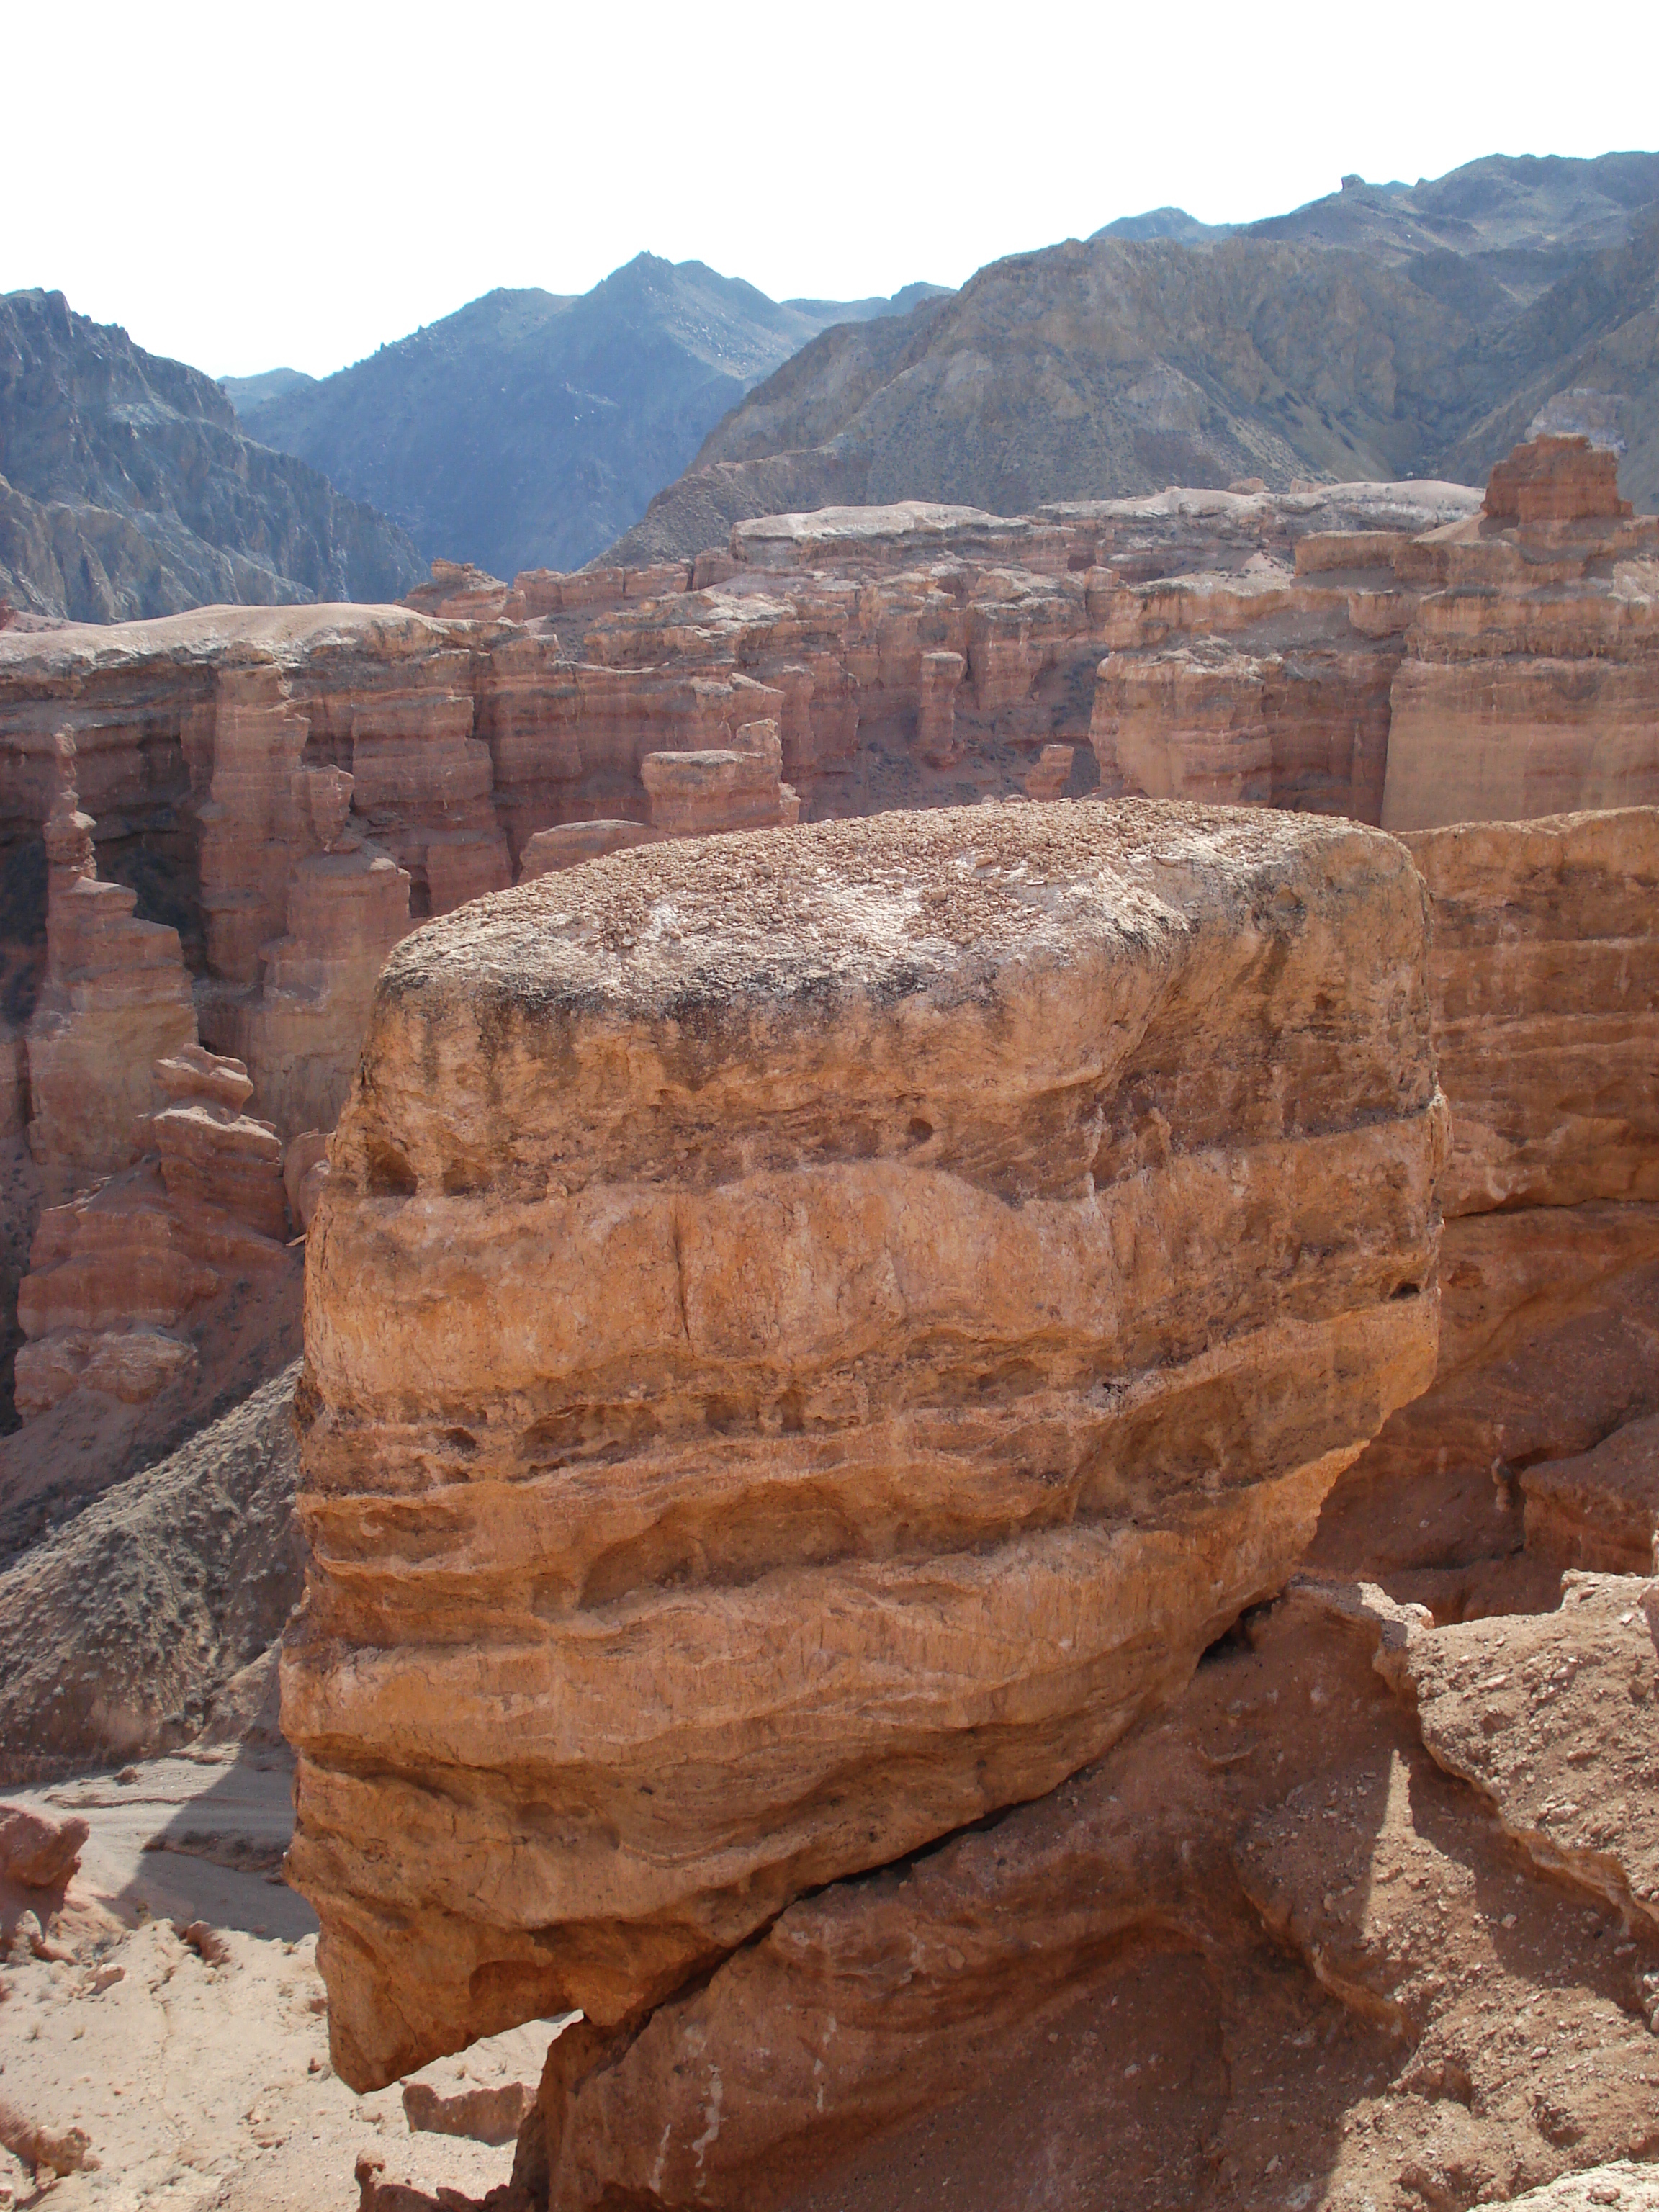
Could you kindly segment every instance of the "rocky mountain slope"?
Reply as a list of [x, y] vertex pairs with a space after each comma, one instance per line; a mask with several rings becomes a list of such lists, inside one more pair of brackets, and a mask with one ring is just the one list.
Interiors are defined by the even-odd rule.
[[1571, 271], [1583, 254], [1621, 246], [1641, 211], [1659, 201], [1659, 154], [1630, 151], [1593, 159], [1492, 155], [1466, 165], [1439, 179], [1372, 185], [1354, 175], [1344, 179], [1340, 191], [1279, 216], [1241, 227], [1239, 234], [1254, 239], [1347, 246], [1391, 266], [1407, 265], [1431, 286], [1443, 277], [1526, 305]]
[[224, 392], [199, 370], [143, 351], [118, 326], [101, 326], [71, 311], [62, 294], [33, 290], [0, 296], [0, 598], [27, 614], [102, 622], [159, 616], [204, 603], [270, 604], [396, 598], [413, 582], [421, 567], [408, 538], [380, 514], [341, 495], [303, 460], [269, 451], [243, 435]]
[[428, 556], [461, 557], [506, 575], [529, 567], [577, 568], [641, 515], [652, 495], [688, 465], [702, 440], [750, 388], [828, 325], [899, 314], [938, 288], [913, 284], [890, 300], [774, 301], [751, 286], [693, 262], [674, 264], [643, 252], [580, 297], [532, 290], [496, 290], [321, 382], [299, 381], [270, 397], [258, 392], [278, 374], [240, 380], [234, 395], [248, 434], [308, 461], [343, 488], [396, 517]]
[[706, 441], [694, 467], [606, 556], [621, 562], [687, 556], [723, 539], [732, 521], [757, 514], [915, 496], [1010, 511], [1042, 503], [1258, 477], [1281, 489], [1302, 477], [1482, 477], [1528, 428], [1588, 431], [1625, 451], [1626, 487], [1640, 507], [1659, 499], [1659, 380], [1654, 344], [1659, 246], [1659, 155], [1620, 155], [1593, 162], [1486, 161], [1413, 188], [1349, 181], [1330, 199], [1231, 234], [1207, 231], [1175, 209], [1120, 221], [1106, 232], [991, 264], [960, 291], [890, 323], [826, 331], [754, 392]]

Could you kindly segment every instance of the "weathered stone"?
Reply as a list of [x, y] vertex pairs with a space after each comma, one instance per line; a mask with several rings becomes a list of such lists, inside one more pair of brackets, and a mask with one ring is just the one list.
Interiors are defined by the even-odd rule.
[[1515, 823], [1467, 824], [1405, 838], [1431, 892], [1435, 918], [1431, 963], [1441, 1082], [1455, 1108], [1444, 1203], [1447, 1216], [1527, 1204], [1574, 1205], [1596, 1200], [1650, 1200], [1659, 1198], [1659, 1097], [1651, 1077], [1659, 1037], [1659, 811], [1645, 808]]
[[0, 1881], [10, 1881], [27, 1888], [45, 1890], [60, 1887], [79, 1868], [81, 1850], [90, 1832], [87, 1821], [75, 1817], [56, 1821], [16, 1806], [0, 1805]]
[[183, 1214], [198, 1206], [228, 1214], [264, 1237], [281, 1240], [287, 1233], [286, 1199], [283, 1180], [283, 1146], [272, 1125], [239, 1112], [253, 1088], [243, 1064], [191, 1045], [157, 1067], [158, 1079], [167, 1093], [167, 1103], [142, 1125], [144, 1142], [157, 1154], [167, 1196]]
[[328, 1132], [321, 1130], [302, 1131], [284, 1148], [283, 1167], [283, 1183], [291, 1218], [298, 1224], [302, 1232], [308, 1231], [327, 1176]]
[[1527, 1548], [1565, 1567], [1613, 1574], [1649, 1575], [1659, 1568], [1654, 1545], [1659, 1534], [1659, 1419], [1650, 1418], [1623, 1425], [1589, 1452], [1535, 1464], [1522, 1472]]
[[149, 1150], [138, 1163], [41, 1215], [18, 1297], [18, 1320], [27, 1339], [15, 1360], [17, 1403], [26, 1419], [46, 1411], [79, 1387], [138, 1404], [153, 1398], [196, 1365], [198, 1340], [211, 1328], [222, 1300], [261, 1281], [269, 1293], [289, 1269], [283, 1146], [271, 1126], [238, 1111], [252, 1088], [241, 1062], [214, 1055], [192, 1042], [156, 1065], [153, 1079], [162, 1104], [136, 1124], [137, 1137]]
[[1494, 520], [1516, 522], [1522, 526], [1631, 516], [1632, 505], [1618, 496], [1616, 453], [1592, 444], [1587, 436], [1545, 435], [1519, 446], [1491, 471], [1484, 512]]
[[45, 830], [48, 863], [46, 979], [27, 1033], [31, 1150], [56, 1187], [70, 1188], [128, 1164], [137, 1155], [135, 1121], [161, 1101], [154, 1071], [155, 1061], [196, 1041], [196, 1018], [176, 930], [135, 919], [136, 894], [122, 884], [99, 881], [93, 853], [91, 818], [78, 811], [74, 744], [65, 738], [54, 749], [55, 798]]
[[309, 1250], [305, 1522], [314, 1559], [307, 1626], [284, 1663], [284, 1728], [301, 1753], [293, 1876], [320, 1912], [337, 2064], [354, 2081], [379, 2081], [514, 2020], [577, 2005], [601, 2022], [628, 2019], [816, 1883], [893, 1858], [998, 1805], [1048, 1789], [1186, 1680], [1206, 1642], [1290, 1571], [1331, 1481], [1432, 1366], [1440, 1108], [1429, 1054], [1419, 881], [1398, 847], [1346, 826], [1135, 806], [969, 809], [615, 854], [409, 940], [390, 963]]
[[664, 836], [696, 836], [728, 829], [793, 823], [799, 816], [799, 799], [791, 787], [781, 781], [782, 750], [777, 722], [769, 720], [739, 726], [730, 750], [654, 753], [641, 761], [641, 776], [651, 803], [653, 827]]
[[1475, 1621], [1417, 1633], [1385, 1662], [1389, 1678], [1410, 1686], [1426, 1747], [1442, 1768], [1473, 1784], [1493, 1805], [1504, 1830], [1539, 1866], [1594, 1893], [1650, 1936], [1659, 1936], [1659, 1846], [1655, 1841], [1659, 1801], [1654, 1753], [1659, 1726], [1659, 1672], [1646, 1607], [1655, 1608], [1650, 1578], [1571, 1573], [1565, 1577], [1563, 1603], [1556, 1613]]
[[647, 824], [629, 821], [597, 820], [567, 823], [536, 833], [525, 844], [520, 860], [520, 882], [526, 882], [635, 845], [656, 842], [659, 833]]
[[355, 1070], [376, 979], [386, 957], [410, 927], [410, 876], [387, 855], [360, 848], [311, 854], [298, 863], [289, 886], [286, 935], [263, 948], [264, 970], [259, 997], [238, 1030], [257, 1088], [259, 1109], [280, 1131], [333, 1126]]
[[[1659, 874], [1659, 811], [1639, 810], [1431, 830], [1405, 840], [1425, 878], [1435, 915], [1430, 961], [1439, 1073], [1452, 1111], [1441, 1265], [1443, 1313], [1435, 1385], [1395, 1414], [1329, 1500], [1316, 1556], [1331, 1569], [1395, 1577], [1504, 1556], [1524, 1533], [1516, 1471], [1589, 1453], [1625, 1424], [1659, 1414], [1659, 1138], [1650, 1070], [1659, 1036], [1659, 966], [1651, 909]], [[1488, 1602], [1467, 1582], [1436, 1591], [1410, 1583], [1440, 1610]], [[1540, 1565], [1574, 1563], [1552, 1539], [1534, 1554]], [[1545, 1530], [1543, 1506], [1528, 1508], [1526, 1525]], [[1582, 1565], [1615, 1564], [1593, 1550]]]
[[1035, 766], [1028, 770], [1024, 780], [1026, 797], [1036, 802], [1052, 801], [1063, 797], [1073, 772], [1075, 749], [1068, 745], [1056, 744], [1042, 746]]

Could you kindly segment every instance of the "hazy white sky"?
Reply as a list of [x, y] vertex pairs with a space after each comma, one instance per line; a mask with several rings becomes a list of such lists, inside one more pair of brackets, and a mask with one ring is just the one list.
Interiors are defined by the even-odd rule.
[[0, 290], [45, 285], [149, 347], [224, 375], [287, 363], [322, 374], [501, 284], [580, 292], [642, 248], [746, 277], [774, 295], [862, 296], [921, 277], [956, 284], [987, 261], [1168, 202], [1210, 221], [1253, 219], [1334, 190], [1345, 170], [1376, 180], [1437, 174], [1486, 152], [1590, 154], [1659, 144], [1659, 4], [1617, 0], [1591, 9], [1395, 0], [1385, 6], [1006, 0], [997, 6], [732, 0], [720, 3], [358, 5], [357, 0], [56, 7], [40, 0], [0, 0], [0, 76], [8, 210], [0, 228]]

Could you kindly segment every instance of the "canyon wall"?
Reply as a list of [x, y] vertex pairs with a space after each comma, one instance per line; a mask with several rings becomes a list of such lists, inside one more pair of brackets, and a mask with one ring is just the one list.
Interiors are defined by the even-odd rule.
[[1298, 536], [1292, 573], [1265, 554], [1231, 574], [1193, 574], [1101, 593], [1112, 650], [1100, 665], [1091, 732], [1103, 788], [1344, 812], [1395, 830], [1659, 802], [1659, 518], [1635, 518], [1617, 494], [1613, 459], [1579, 438], [1542, 438], [1520, 448], [1497, 472], [1483, 509], [1425, 531], [1393, 526], [1381, 512]]
[[[0, 841], [12, 890], [5, 918], [7, 1054], [31, 1030], [21, 1087], [39, 1152], [61, 1156], [68, 1182], [131, 1163], [130, 1121], [148, 1103], [149, 1066], [187, 1034], [249, 1067], [254, 1109], [287, 1137], [332, 1124], [349, 1084], [375, 973], [409, 926], [623, 835], [678, 836], [1010, 794], [1079, 795], [1093, 787], [1096, 672], [1144, 580], [1200, 570], [1252, 592], [1264, 568], [1284, 579], [1302, 538], [1367, 526], [1408, 535], [1471, 514], [1474, 496], [1457, 487], [1349, 487], [1283, 495], [1175, 493], [1012, 520], [915, 504], [741, 524], [726, 554], [641, 570], [522, 574], [513, 586], [441, 561], [405, 608], [208, 609], [151, 623], [0, 635]], [[1378, 811], [1382, 736], [1369, 732], [1362, 770], [1214, 793]], [[97, 945], [47, 946], [49, 890], [65, 872], [103, 888], [61, 899], [60, 938], [82, 907], [100, 918]], [[80, 1075], [120, 1061], [129, 1089], [96, 1101]], [[39, 868], [40, 843], [73, 836], [76, 853]], [[97, 1109], [106, 1126], [76, 1133], [75, 1120]]]
[[[1396, 1415], [1331, 1498], [1314, 1557], [1328, 1567], [1384, 1576], [1396, 1595], [1424, 1600], [1449, 1618], [1492, 1609], [1522, 1565], [1530, 1469], [1601, 1448], [1659, 1410], [1659, 1105], [1652, 1077], [1659, 1043], [1659, 810], [1644, 808], [1506, 824], [1469, 824], [1406, 837], [1433, 902], [1431, 977], [1438, 1073], [1451, 1112], [1442, 1257], [1443, 1329], [1435, 1386]], [[1574, 1563], [1629, 1565], [1610, 1535], [1611, 1555]], [[1603, 1504], [1617, 1522], [1616, 1480], [1604, 1485]]]
[[1430, 1053], [1421, 884], [1399, 846], [1352, 825], [1129, 804], [959, 810], [619, 852], [416, 932], [388, 963], [309, 1244], [301, 1518], [313, 1562], [307, 1616], [284, 1662], [284, 1729], [301, 1753], [290, 1877], [319, 1911], [336, 2063], [354, 2083], [377, 2082], [508, 2022], [578, 2006], [599, 2024], [633, 2019], [808, 1890], [1051, 1788], [1185, 1682], [1205, 1645], [1289, 1572], [1338, 1474], [1433, 1370], [1442, 1114]]
[[726, 551], [641, 568], [523, 574], [511, 585], [441, 561], [404, 608], [208, 609], [151, 623], [0, 635], [0, 841], [9, 891], [0, 926], [0, 1073], [7, 1126], [22, 1121], [47, 1203], [137, 1163], [158, 1063], [190, 1040], [246, 1066], [252, 1115], [317, 1154], [348, 1093], [379, 969], [408, 929], [479, 896], [629, 842], [1011, 797], [1148, 796], [1280, 806], [1390, 824], [1659, 796], [1656, 521], [1628, 515], [1607, 465], [1580, 439], [1542, 439], [1516, 451], [1483, 507], [1464, 487], [1419, 483], [1170, 493], [1006, 518], [917, 502], [740, 522]]

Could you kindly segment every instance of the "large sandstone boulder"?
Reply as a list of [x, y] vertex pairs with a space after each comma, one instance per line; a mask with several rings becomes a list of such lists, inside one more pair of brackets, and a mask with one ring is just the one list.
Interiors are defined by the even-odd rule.
[[1433, 1370], [1442, 1114], [1429, 1045], [1421, 884], [1401, 847], [1349, 824], [1134, 804], [963, 810], [624, 851], [458, 914], [409, 938], [388, 963], [309, 1244], [301, 1517], [313, 1554], [308, 1615], [283, 1669], [283, 1728], [301, 1753], [291, 1876], [319, 1911], [336, 2064], [354, 2084], [378, 2083], [484, 2033], [571, 2006], [601, 2025], [633, 2019], [819, 1883], [882, 1863], [1059, 1782], [1184, 1684], [1205, 1646], [1290, 1571], [1336, 1474]]

